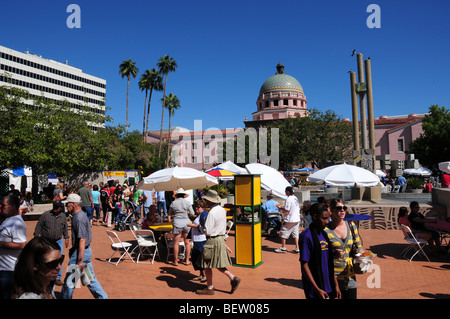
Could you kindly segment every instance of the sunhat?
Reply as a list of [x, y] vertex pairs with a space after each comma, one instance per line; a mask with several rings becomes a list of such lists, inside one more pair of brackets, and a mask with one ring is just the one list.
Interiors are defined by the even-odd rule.
[[70, 194], [65, 201], [62, 202], [65, 203], [79, 203], [77, 204], [81, 203], [81, 197], [77, 194]]
[[183, 195], [184, 198], [188, 197], [189, 195], [183, 188], [179, 188], [174, 195], [174, 197], [178, 197], [178, 195]]
[[219, 204], [221, 203], [221, 199], [217, 192], [213, 190], [207, 190], [209, 191], [205, 194], [207, 195], [202, 196], [202, 199], [210, 201], [210, 202]]

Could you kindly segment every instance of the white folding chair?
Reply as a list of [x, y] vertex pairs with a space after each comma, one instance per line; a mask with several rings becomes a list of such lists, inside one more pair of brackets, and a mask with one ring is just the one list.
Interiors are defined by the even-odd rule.
[[[226, 235], [225, 233], [224, 237], [225, 242], [229, 236], [229, 233], [232, 228], [234, 223], [232, 222], [234, 221], [229, 220], [228, 222], [227, 220], [226, 229]], [[228, 246], [227, 244], [226, 246], [227, 250], [231, 253], [232, 251]]]
[[118, 252], [123, 252], [118, 260], [115, 264], [117, 266], [124, 256], [128, 256], [134, 263], [134, 261], [130, 254], [129, 250], [132, 246], [133, 245], [129, 242], [124, 241], [126, 242], [121, 241], [117, 234], [113, 231], [107, 230], [106, 231], [112, 243], [111, 246], [114, 252], [108, 260], [108, 262], [112, 263], [114, 262], [111, 262], [112, 257]]
[[[409, 261], [413, 261], [411, 260], [419, 253], [426, 257], [427, 260], [430, 261], [428, 257], [424, 251], [423, 248], [427, 243], [425, 240], [416, 238], [411, 230], [407, 225], [401, 224], [402, 230], [405, 236], [405, 240], [409, 243], [409, 246], [408, 246], [402, 251], [401, 256], [405, 258]], [[407, 253], [412, 250], [416, 251], [415, 252], [409, 259], [406, 257]]]
[[[174, 252], [174, 238], [175, 234], [170, 232], [169, 233], [165, 233], [164, 235], [167, 251], [166, 264], [168, 261], [170, 256], [174, 256], [175, 259]], [[185, 251], [184, 241], [180, 240], [179, 245], [179, 256], [182, 255], [184, 255]]]
[[[160, 258], [158, 249], [157, 244], [158, 244], [155, 238], [153, 231], [148, 229], [143, 230], [141, 229], [136, 229], [134, 224], [131, 229], [133, 234], [137, 241], [137, 246], [132, 250], [139, 249], [139, 253], [136, 262], [139, 263], [149, 263], [153, 264], [156, 254]], [[151, 261], [147, 262], [140, 262], [139, 259], [144, 256], [148, 256], [151, 257]], [[151, 250], [153, 247], [153, 253]]]
[[234, 224], [232, 220], [228, 220], [230, 221], [227, 221], [226, 226], [226, 233], [224, 237], [225, 237], [225, 239], [229, 237], [229, 233], [232, 228]]

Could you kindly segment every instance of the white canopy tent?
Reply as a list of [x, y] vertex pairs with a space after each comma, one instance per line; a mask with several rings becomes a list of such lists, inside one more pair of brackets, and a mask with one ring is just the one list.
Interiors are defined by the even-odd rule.
[[348, 165], [344, 163], [343, 164], [335, 165], [327, 167], [316, 172], [310, 175], [306, 180], [316, 183], [323, 183], [334, 186], [347, 186], [351, 187], [355, 186], [362, 187], [371, 187], [376, 186], [380, 183], [380, 178], [375, 174], [368, 170], [354, 165]]
[[144, 178], [138, 185], [138, 189], [146, 190], [167, 191], [175, 191], [180, 188], [187, 190], [198, 189], [212, 186], [218, 184], [217, 179], [214, 177], [201, 171], [192, 168], [184, 167], [176, 167], [172, 168], [162, 169]]
[[275, 195], [281, 198], [286, 199], [285, 190], [287, 186], [291, 186], [289, 183], [281, 173], [275, 169], [269, 166], [263, 164], [257, 163], [246, 164], [246, 168], [249, 174], [261, 174], [261, 187], [271, 192]]
[[403, 170], [403, 174], [413, 175], [426, 176], [430, 176], [432, 173], [432, 171], [424, 167], [418, 167], [420, 168], [411, 169], [407, 169]]
[[440, 162], [438, 165], [439, 169], [444, 172], [448, 174], [450, 174], [450, 161], [445, 161], [447, 162]]

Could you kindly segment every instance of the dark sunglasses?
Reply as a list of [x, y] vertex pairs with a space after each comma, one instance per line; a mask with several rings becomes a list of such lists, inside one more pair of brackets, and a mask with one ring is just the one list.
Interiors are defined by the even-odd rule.
[[346, 211], [347, 210], [347, 206], [336, 206], [335, 209], [338, 210], [342, 210]]
[[60, 258], [49, 262], [42, 262], [42, 266], [43, 265], [48, 269], [56, 269], [60, 263], [62, 266], [64, 259], [65, 256], [63, 254]]

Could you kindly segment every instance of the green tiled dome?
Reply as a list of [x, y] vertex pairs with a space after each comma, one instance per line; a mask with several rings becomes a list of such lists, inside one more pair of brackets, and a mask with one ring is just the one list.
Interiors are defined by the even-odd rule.
[[267, 79], [262, 85], [260, 90], [260, 94], [265, 93], [277, 91], [294, 91], [303, 93], [303, 89], [299, 82], [293, 77], [289, 75], [282, 73], [284, 74], [276, 74]]

